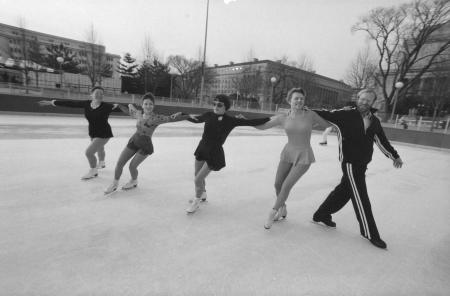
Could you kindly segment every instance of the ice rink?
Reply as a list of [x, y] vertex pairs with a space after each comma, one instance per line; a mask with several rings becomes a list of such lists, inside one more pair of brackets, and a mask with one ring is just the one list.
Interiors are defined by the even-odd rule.
[[[106, 166], [94, 180], [81, 181], [80, 177], [87, 172], [89, 166], [83, 152], [88, 144], [86, 119], [80, 117], [17, 115], [0, 114], [0, 234], [0, 295], [296, 295], [450, 295], [450, 152], [443, 150], [393, 143], [405, 163], [403, 169], [395, 169], [392, 164], [376, 147], [373, 159], [367, 172], [367, 185], [375, 217], [381, 236], [388, 245], [388, 250], [378, 249], [360, 236], [356, 218], [350, 203], [334, 216], [338, 228], [332, 229], [311, 223], [312, 214], [341, 178], [336, 136], [329, 136], [328, 146], [319, 146], [321, 133], [313, 133], [312, 144], [317, 161], [293, 189], [287, 203], [288, 215], [286, 220], [278, 222], [269, 230], [262, 228], [275, 199], [273, 184], [280, 153], [287, 139], [282, 131], [275, 129], [264, 131], [243, 127], [234, 129], [224, 146], [228, 166], [221, 171], [212, 173], [207, 180], [208, 201], [194, 215], [187, 215], [184, 211], [194, 194], [193, 178], [194, 162], [193, 152], [200, 139], [203, 125], [184, 122], [162, 125], [156, 130], [153, 140], [155, 151], [140, 167], [139, 186], [134, 190], [117, 192], [105, 197], [102, 190], [112, 181], [115, 162], [134, 130], [134, 120], [127, 118], [110, 118], [115, 137], [106, 146]], [[122, 185], [130, 179], [127, 166], [121, 180]]]

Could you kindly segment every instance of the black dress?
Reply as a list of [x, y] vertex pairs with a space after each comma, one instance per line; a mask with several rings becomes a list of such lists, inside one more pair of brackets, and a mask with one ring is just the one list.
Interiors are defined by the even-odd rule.
[[194, 123], [205, 123], [202, 138], [194, 153], [196, 160], [205, 161], [210, 169], [214, 171], [218, 171], [226, 165], [225, 160], [224, 151], [222, 146], [230, 132], [237, 126], [254, 126], [261, 125], [269, 121], [270, 117], [254, 119], [242, 119], [233, 117], [226, 114], [220, 115], [216, 114], [213, 112], [207, 112], [199, 116], [196, 116], [196, 119], [187, 119]]
[[[89, 131], [89, 136], [92, 138], [109, 138], [113, 137], [111, 127], [108, 122], [109, 115], [114, 109], [114, 105], [109, 103], [102, 102], [97, 108], [93, 109], [91, 106], [91, 101], [89, 100], [78, 101], [66, 100], [53, 100], [54, 105], [58, 106], [62, 106], [76, 108], [83, 108], [85, 117], [88, 121], [89, 125], [88, 129]], [[116, 110], [120, 112], [119, 108]]]

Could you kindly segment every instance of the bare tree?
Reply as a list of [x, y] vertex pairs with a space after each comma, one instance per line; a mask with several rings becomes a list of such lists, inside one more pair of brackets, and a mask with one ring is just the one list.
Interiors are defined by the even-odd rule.
[[256, 55], [253, 47], [252, 46], [246, 54], [244, 58], [244, 62], [252, 62], [256, 57]]
[[99, 43], [97, 31], [95, 29], [93, 23], [87, 31], [86, 66], [84, 70], [86, 74], [89, 78], [93, 87], [97, 84], [101, 86], [102, 82], [103, 76], [110, 76], [112, 71], [112, 67], [106, 61], [106, 56], [104, 47], [98, 44]]
[[345, 82], [354, 88], [359, 89], [370, 87], [374, 87], [375, 79], [375, 75], [377, 71], [377, 65], [375, 59], [371, 56], [370, 52], [370, 48], [369, 46], [359, 51], [357, 56], [351, 63], [344, 78]]
[[241, 97], [246, 99], [249, 98], [256, 98], [260, 90], [263, 83], [263, 78], [262, 74], [260, 70], [254, 70], [250, 67], [246, 67], [243, 71], [239, 77], [235, 77], [232, 79], [232, 83], [241, 96]]
[[173, 88], [174, 86], [175, 93], [183, 98], [190, 99], [197, 97], [198, 92], [200, 87], [201, 75], [201, 68], [202, 62], [197, 60], [189, 59], [181, 55], [177, 55], [173, 56], [169, 56], [168, 60], [168, 64], [178, 72], [179, 76], [173, 81], [174, 83]]
[[[431, 76], [425, 79], [424, 87], [423, 92], [426, 98], [426, 100], [430, 105], [433, 111], [431, 128], [429, 130], [433, 131], [435, 121], [437, 116], [444, 106], [450, 104], [450, 76], [449, 65], [445, 65], [447, 64], [443, 62], [438, 64], [433, 68], [431, 72]], [[439, 60], [443, 60], [448, 61], [450, 60], [448, 56], [441, 56]]]
[[298, 68], [306, 71], [315, 73], [314, 63], [313, 58], [306, 54], [301, 54], [298, 58], [296, 62], [296, 67]]
[[450, 39], [432, 40], [434, 35], [449, 21], [450, 13], [450, 2], [446, 0], [417, 0], [397, 7], [374, 9], [360, 19], [358, 23], [353, 26], [353, 31], [362, 31], [368, 34], [369, 38], [375, 43], [378, 54], [378, 74], [375, 81], [381, 87], [383, 95], [386, 101], [386, 111], [394, 97], [395, 89], [394, 84], [398, 81], [404, 82], [403, 93], [412, 87], [436, 62], [438, 56], [450, 48]]

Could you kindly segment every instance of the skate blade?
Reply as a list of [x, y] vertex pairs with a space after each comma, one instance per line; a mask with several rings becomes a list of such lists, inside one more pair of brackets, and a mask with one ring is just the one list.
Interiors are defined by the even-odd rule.
[[81, 177], [81, 180], [85, 181], [88, 180], [93, 179], [99, 176], [98, 175], [97, 173], [96, 175], [95, 175], [91, 177]]
[[117, 192], [117, 188], [112, 191], [110, 192], [104, 192], [104, 195], [107, 196], [112, 194], [116, 192]]
[[[201, 200], [201, 203], [208, 203], [208, 200]], [[195, 199], [190, 199], [189, 198], [188, 203], [192, 203], [194, 200]]]
[[137, 185], [133, 185], [135, 186], [127, 188], [122, 187], [121, 190], [127, 191], [130, 190], [134, 189], [138, 186]]
[[312, 223], [328, 229], [336, 229], [336, 227], [329, 226], [327, 225], [322, 222], [317, 222], [313, 220], [309, 221]]

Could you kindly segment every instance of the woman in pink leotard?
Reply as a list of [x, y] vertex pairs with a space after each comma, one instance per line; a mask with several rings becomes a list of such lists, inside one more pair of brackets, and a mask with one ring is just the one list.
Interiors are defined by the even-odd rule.
[[270, 229], [274, 221], [287, 216], [286, 204], [285, 203], [292, 188], [300, 178], [309, 168], [311, 163], [315, 162], [314, 154], [310, 144], [311, 133], [313, 125], [318, 124], [324, 126], [329, 126], [329, 123], [323, 119], [314, 112], [305, 108], [305, 102], [306, 96], [305, 91], [301, 88], [293, 88], [288, 93], [286, 99], [291, 107], [290, 111], [286, 114], [277, 115], [272, 117], [270, 121], [256, 128], [267, 129], [276, 126], [282, 126], [284, 129], [288, 138], [288, 142], [282, 150], [275, 180], [275, 189], [277, 198], [275, 203], [264, 226], [266, 229]]

